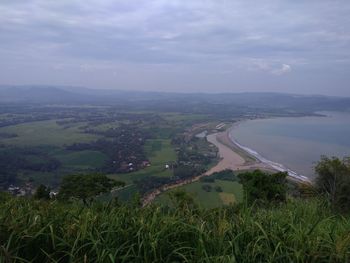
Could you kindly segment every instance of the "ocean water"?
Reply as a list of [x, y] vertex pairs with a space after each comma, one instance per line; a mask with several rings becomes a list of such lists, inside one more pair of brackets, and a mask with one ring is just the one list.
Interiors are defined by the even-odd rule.
[[260, 158], [297, 174], [313, 179], [315, 175], [314, 170], [315, 165], [322, 155], [341, 157], [350, 156], [350, 113], [326, 112], [327, 117], [300, 117], [261, 119], [242, 122], [230, 132], [230, 137], [239, 144]]

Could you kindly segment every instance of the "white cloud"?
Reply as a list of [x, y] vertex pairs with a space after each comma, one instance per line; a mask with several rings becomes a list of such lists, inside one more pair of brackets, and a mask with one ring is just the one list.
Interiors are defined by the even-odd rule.
[[282, 64], [281, 68], [277, 69], [271, 71], [271, 73], [277, 75], [281, 75], [291, 72], [292, 70], [291, 66], [287, 64]]
[[283, 63], [281, 64], [279, 60], [275, 59], [271, 60], [263, 59], [248, 59], [246, 63], [249, 70], [258, 71], [262, 71], [270, 74], [277, 75], [282, 75], [288, 73], [292, 71], [292, 68], [290, 64]]

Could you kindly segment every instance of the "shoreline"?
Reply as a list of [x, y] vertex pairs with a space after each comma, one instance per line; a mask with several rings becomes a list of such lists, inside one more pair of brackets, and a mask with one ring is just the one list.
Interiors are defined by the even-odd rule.
[[239, 171], [261, 169], [270, 172], [276, 172], [277, 170], [265, 163], [259, 160], [240, 147], [231, 140], [229, 133], [232, 127], [225, 131], [208, 135], [207, 138], [208, 142], [214, 145], [218, 148], [220, 157], [220, 161], [211, 169], [205, 173], [210, 174], [217, 172], [228, 169], [234, 171]]
[[298, 181], [306, 183], [311, 183], [311, 180], [307, 177], [300, 174], [290, 169], [285, 167], [284, 165], [267, 159], [260, 154], [256, 151], [250, 148], [240, 144], [231, 134], [232, 131], [240, 125], [241, 121], [235, 123], [228, 129], [225, 132], [230, 141], [233, 146], [233, 150], [234, 152], [234, 148], [238, 148], [239, 150], [244, 152], [244, 154], [253, 158], [259, 162], [264, 164], [268, 166], [274, 171], [283, 172], [287, 172], [289, 178]]

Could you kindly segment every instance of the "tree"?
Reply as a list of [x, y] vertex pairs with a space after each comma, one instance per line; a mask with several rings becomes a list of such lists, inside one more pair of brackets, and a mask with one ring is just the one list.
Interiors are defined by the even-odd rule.
[[202, 184], [202, 189], [207, 192], [211, 192], [212, 188], [212, 186], [208, 184], [204, 184], [203, 186]]
[[172, 203], [174, 207], [178, 208], [183, 212], [191, 209], [196, 207], [193, 196], [186, 192], [182, 190], [177, 190], [169, 193], [169, 196]]
[[65, 200], [72, 198], [76, 198], [82, 200], [86, 205], [88, 200], [91, 204], [93, 198], [102, 193], [107, 192], [116, 187], [124, 186], [124, 182], [114, 181], [116, 180], [111, 179], [104, 175], [97, 174], [93, 174], [87, 175], [79, 174], [77, 175], [69, 175], [64, 177], [62, 181], [59, 193], [59, 198]]
[[280, 172], [273, 174], [268, 174], [263, 172], [259, 170], [254, 170], [256, 171], [244, 173], [239, 175], [240, 180], [243, 186], [244, 193], [248, 203], [256, 202], [262, 204], [270, 202], [284, 202], [286, 199], [286, 190], [287, 192], [286, 179], [287, 173]]
[[323, 155], [315, 168], [317, 175], [316, 181], [316, 186], [319, 192], [326, 195], [333, 208], [338, 210], [345, 211], [350, 211], [350, 198], [349, 194], [350, 188], [350, 165], [349, 158], [345, 158], [341, 160], [335, 157], [329, 158]]
[[216, 192], [223, 192], [223, 190], [221, 186], [216, 186], [215, 189]]
[[41, 184], [36, 190], [34, 196], [35, 199], [40, 199], [49, 200], [50, 198], [50, 188], [45, 186], [46, 185]]

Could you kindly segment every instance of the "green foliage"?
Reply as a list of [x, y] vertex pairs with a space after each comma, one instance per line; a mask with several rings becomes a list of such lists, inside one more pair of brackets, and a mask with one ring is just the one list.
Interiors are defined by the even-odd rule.
[[182, 211], [186, 209], [190, 209], [196, 207], [193, 197], [188, 193], [184, 191], [178, 190], [169, 193], [170, 199], [171, 200], [174, 207], [178, 207]]
[[221, 186], [216, 186], [215, 189], [216, 192], [223, 192], [223, 188], [222, 190]]
[[177, 194], [177, 199], [181, 201], [175, 208], [162, 209], [161, 207], [151, 206], [144, 208], [122, 205], [117, 206], [94, 203], [88, 207], [75, 203], [49, 202], [12, 198], [0, 203], [0, 262], [152, 262], [312, 262], [350, 262], [350, 241], [349, 237], [350, 217], [334, 216], [326, 202], [319, 200], [291, 200], [277, 207], [252, 209], [248, 207], [229, 207], [213, 210], [192, 209], [187, 205], [190, 200], [182, 194]]
[[46, 185], [41, 184], [36, 190], [34, 196], [35, 199], [42, 199], [46, 200], [50, 199], [50, 188], [45, 186]]
[[217, 172], [211, 175], [211, 177], [215, 177], [214, 178], [219, 180], [234, 181], [238, 181], [238, 179], [237, 177], [232, 170], [222, 170], [224, 171]]
[[124, 185], [124, 183], [113, 180], [104, 175], [97, 174], [93, 174], [87, 175], [80, 174], [76, 175], [68, 175], [63, 178], [59, 194], [59, 198], [65, 200], [72, 198], [76, 198], [82, 200], [86, 205], [87, 200], [91, 200], [98, 195], [109, 191], [115, 187]]
[[348, 158], [341, 160], [335, 157], [330, 158], [323, 156], [316, 166], [315, 170], [318, 175], [316, 179], [316, 186], [321, 193], [326, 194], [334, 209], [339, 211], [346, 212], [350, 211], [350, 198], [349, 194], [350, 190], [350, 163]]
[[174, 170], [174, 176], [180, 178], [188, 178], [202, 174], [206, 170], [202, 167], [195, 167], [188, 165], [178, 165]]
[[202, 187], [203, 190], [207, 192], [211, 192], [212, 188], [212, 186], [208, 184], [203, 184]]
[[286, 199], [286, 194], [287, 190], [286, 181], [287, 174], [281, 172], [273, 174], [268, 174], [263, 172], [259, 170], [254, 171], [240, 174], [239, 177], [243, 186], [244, 194], [246, 198], [248, 203], [251, 204], [255, 202], [259, 204], [267, 204], [271, 202], [284, 202]]
[[214, 173], [209, 176], [202, 177], [200, 180], [201, 182], [214, 183], [216, 179], [217, 180], [232, 181], [232, 182], [239, 181], [239, 179], [234, 173], [232, 170], [222, 170], [224, 171], [216, 172]]
[[0, 203], [3, 203], [7, 201], [12, 197], [10, 193], [0, 191]]

